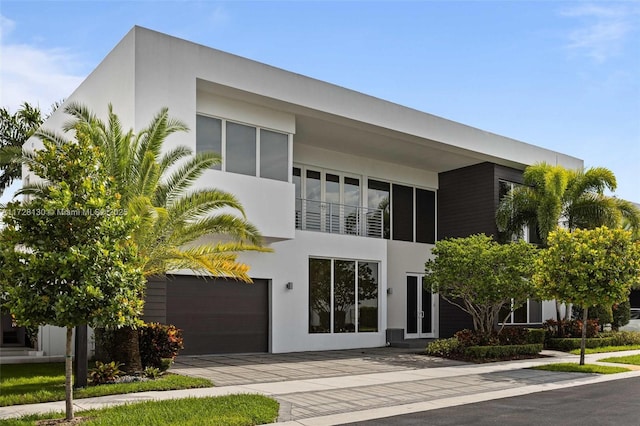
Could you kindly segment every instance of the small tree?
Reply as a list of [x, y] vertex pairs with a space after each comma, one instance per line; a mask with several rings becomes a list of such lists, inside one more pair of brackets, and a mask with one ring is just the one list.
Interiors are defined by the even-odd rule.
[[6, 293], [8, 307], [20, 324], [28, 326], [49, 324], [66, 328], [66, 419], [73, 419], [72, 390], [72, 330], [76, 325], [107, 326], [115, 327], [135, 324], [142, 309], [141, 294], [145, 282], [136, 247], [129, 238], [136, 226], [136, 218], [124, 214], [120, 207], [119, 195], [112, 190], [112, 182], [104, 173], [100, 165], [101, 152], [86, 139], [78, 134], [78, 142], [44, 140], [44, 148], [31, 155], [32, 160], [29, 165], [34, 173], [47, 181], [41, 193], [23, 203], [10, 203], [5, 212], [4, 220], [6, 227], [0, 232], [0, 282]]
[[514, 308], [526, 302], [527, 298], [534, 296], [534, 288], [529, 279], [533, 270], [533, 261], [536, 251], [535, 247], [523, 241], [504, 244], [499, 244], [486, 235], [478, 234], [463, 238], [456, 238], [438, 241], [433, 250], [435, 258], [426, 262], [426, 275], [425, 284], [430, 286], [446, 300], [471, 315], [475, 330], [486, 335], [491, 334], [499, 320], [505, 321], [507, 317], [499, 318], [500, 310], [507, 306], [510, 315]]
[[543, 251], [536, 261], [534, 278], [534, 282], [542, 296], [549, 299], [555, 299], [582, 307], [583, 311], [583, 320], [580, 365], [584, 364], [586, 329], [589, 308], [598, 305], [612, 306], [627, 299], [632, 285], [640, 280], [640, 243], [632, 241], [630, 232], [619, 229], [611, 229], [601, 227], [593, 230], [585, 230], [577, 229], [572, 232], [560, 229], [549, 234], [549, 247]]

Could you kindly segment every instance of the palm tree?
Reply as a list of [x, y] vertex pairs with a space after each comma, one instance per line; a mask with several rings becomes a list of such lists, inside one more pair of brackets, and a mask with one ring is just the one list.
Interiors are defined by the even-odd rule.
[[7, 108], [0, 108], [0, 196], [7, 187], [11, 185], [13, 181], [21, 178], [22, 171], [21, 162], [22, 145], [26, 142], [43, 122], [40, 109], [25, 102], [21, 106], [14, 114], [11, 114]]
[[[637, 233], [640, 228], [640, 210], [633, 203], [603, 194], [606, 190], [615, 191], [617, 184], [615, 176], [609, 169], [601, 167], [590, 168], [585, 171], [567, 169], [561, 166], [554, 166], [544, 163], [528, 166], [523, 175], [523, 185], [514, 187], [500, 202], [496, 214], [498, 230], [509, 235], [521, 235], [524, 227], [528, 226], [530, 230], [536, 230], [542, 242], [542, 246], [546, 248], [548, 235], [561, 224], [572, 230], [579, 228], [592, 229], [602, 226], [619, 227], [626, 223], [628, 228]], [[559, 303], [556, 303], [557, 318], [560, 319]]]
[[523, 174], [523, 186], [517, 186], [501, 200], [496, 213], [496, 219], [499, 231], [512, 235], [521, 235], [524, 226], [537, 230], [542, 242], [542, 246], [546, 246], [549, 233], [562, 224], [571, 230], [579, 228], [592, 229], [600, 226], [617, 227], [621, 226], [624, 219], [631, 229], [640, 229], [640, 211], [633, 203], [603, 194], [607, 190], [614, 191], [617, 185], [614, 174], [608, 169], [600, 167], [583, 170], [570, 170], [560, 166], [554, 166], [544, 163], [540, 163], [528, 167]]
[[[141, 223], [133, 237], [144, 260], [144, 276], [162, 275], [171, 270], [188, 269], [200, 274], [227, 277], [251, 283], [247, 265], [236, 261], [240, 251], [270, 251], [262, 246], [262, 237], [256, 228], [247, 221], [242, 206], [232, 194], [215, 189], [189, 190], [193, 183], [207, 170], [221, 160], [216, 153], [199, 153], [195, 156], [188, 147], [178, 146], [163, 153], [162, 147], [166, 138], [174, 133], [189, 130], [185, 124], [169, 117], [167, 108], [161, 109], [146, 127], [136, 134], [131, 129], [125, 132], [118, 117], [109, 104], [107, 122], [102, 121], [86, 107], [77, 103], [71, 103], [64, 110], [73, 118], [63, 126], [64, 130], [85, 134], [106, 154], [103, 163], [121, 196], [121, 204], [127, 207], [127, 212], [140, 218]], [[141, 369], [137, 338], [137, 331], [125, 328], [118, 331], [117, 340], [127, 343], [121, 346], [126, 369], [133, 372]], [[34, 184], [20, 191], [26, 194], [39, 194], [47, 184]], [[62, 141], [61, 137], [50, 131], [40, 130], [35, 135], [54, 141]], [[218, 213], [219, 209], [232, 210], [238, 214]]]

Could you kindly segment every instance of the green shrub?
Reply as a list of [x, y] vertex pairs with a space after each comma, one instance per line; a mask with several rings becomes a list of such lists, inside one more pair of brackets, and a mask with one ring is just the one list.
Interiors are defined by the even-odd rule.
[[526, 330], [528, 331], [527, 338], [527, 344], [543, 344], [545, 343], [545, 339], [546, 333], [544, 329], [540, 328], [537, 329], [531, 328]]
[[605, 332], [600, 334], [600, 336], [612, 339], [613, 343], [613, 346], [623, 346], [640, 345], [640, 332], [628, 331], [614, 331], [612, 332]]
[[181, 330], [172, 325], [167, 325], [156, 323], [149, 323], [139, 328], [139, 345], [142, 364], [143, 368], [152, 367], [163, 369], [163, 359], [175, 359], [179, 351], [184, 348]]
[[[575, 349], [579, 349], [581, 346], [581, 338], [552, 338], [548, 339], [547, 346], [552, 349], [557, 349], [563, 351], [569, 351]], [[598, 338], [589, 338], [585, 339], [585, 348], [595, 348], [605, 346], [614, 346], [614, 339], [610, 337], [600, 337]]]
[[118, 368], [124, 364], [114, 362], [104, 363], [100, 361], [95, 361], [95, 368], [90, 371], [90, 377], [93, 384], [97, 385], [109, 383], [114, 383], [119, 376], [122, 375], [122, 371]]
[[457, 338], [453, 337], [454, 338], [443, 339], [439, 339], [429, 343], [426, 348], [425, 351], [428, 355], [442, 357], [449, 357], [455, 355], [460, 354], [462, 347]]
[[630, 320], [630, 312], [631, 306], [629, 300], [625, 301], [617, 304], [612, 307], [613, 320], [611, 324], [614, 331], [619, 329], [619, 328], [628, 324]]
[[173, 364], [174, 360], [173, 358], [162, 358], [161, 361], [161, 366], [159, 367], [162, 372], [164, 372], [168, 370], [172, 364]]
[[149, 379], [156, 379], [160, 377], [163, 373], [159, 368], [149, 366], [145, 368], [143, 372], [144, 376], [145, 377]]
[[[588, 319], [598, 320], [598, 323], [603, 325], [612, 323], [613, 319], [612, 306], [607, 306], [598, 305], [589, 308], [588, 313]], [[581, 320], [583, 315], [583, 309], [577, 305], [572, 308], [572, 316], [574, 319]]]
[[530, 356], [537, 355], [543, 348], [543, 344], [526, 344], [524, 345], [511, 345], [489, 346], [472, 346], [464, 349], [464, 355], [469, 358], [477, 360], [498, 359], [503, 359], [518, 356]]

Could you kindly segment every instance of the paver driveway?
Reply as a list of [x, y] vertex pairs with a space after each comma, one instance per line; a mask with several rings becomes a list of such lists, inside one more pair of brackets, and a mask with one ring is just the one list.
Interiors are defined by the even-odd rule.
[[408, 370], [459, 365], [464, 363], [427, 356], [419, 353], [419, 350], [386, 347], [349, 350], [304, 352], [280, 354], [246, 354], [183, 356], [178, 357], [171, 372], [192, 376], [208, 378], [214, 382], [216, 386], [223, 386], [310, 379]]

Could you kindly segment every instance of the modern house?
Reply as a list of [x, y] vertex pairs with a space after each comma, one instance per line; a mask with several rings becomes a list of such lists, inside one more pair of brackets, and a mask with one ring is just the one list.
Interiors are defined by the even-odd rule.
[[[274, 252], [243, 254], [240, 259], [251, 266], [252, 285], [224, 279], [204, 279], [186, 271], [175, 271], [165, 279], [149, 282], [144, 319], [171, 323], [184, 330], [186, 354], [237, 352], [284, 352], [385, 346], [391, 340], [450, 336], [456, 331], [471, 325], [467, 315], [422, 287], [425, 263], [436, 239], [482, 233], [497, 235], [494, 214], [500, 195], [520, 181], [525, 166], [542, 161], [571, 168], [583, 168], [582, 160], [491, 133], [284, 70], [135, 26], [67, 100], [82, 102], [104, 117], [110, 102], [125, 125], [138, 131], [163, 106], [190, 127], [191, 132], [172, 135], [167, 142], [169, 146], [184, 145], [196, 151], [213, 150], [222, 154], [222, 165], [207, 172], [195, 185], [220, 188], [238, 196], [251, 222], [257, 226]], [[511, 323], [538, 324], [555, 313], [553, 304], [530, 301], [513, 316]], [[51, 326], [41, 330], [40, 346], [47, 354], [61, 351], [62, 341]], [[59, 129], [66, 118], [60, 107], [44, 126]]]

